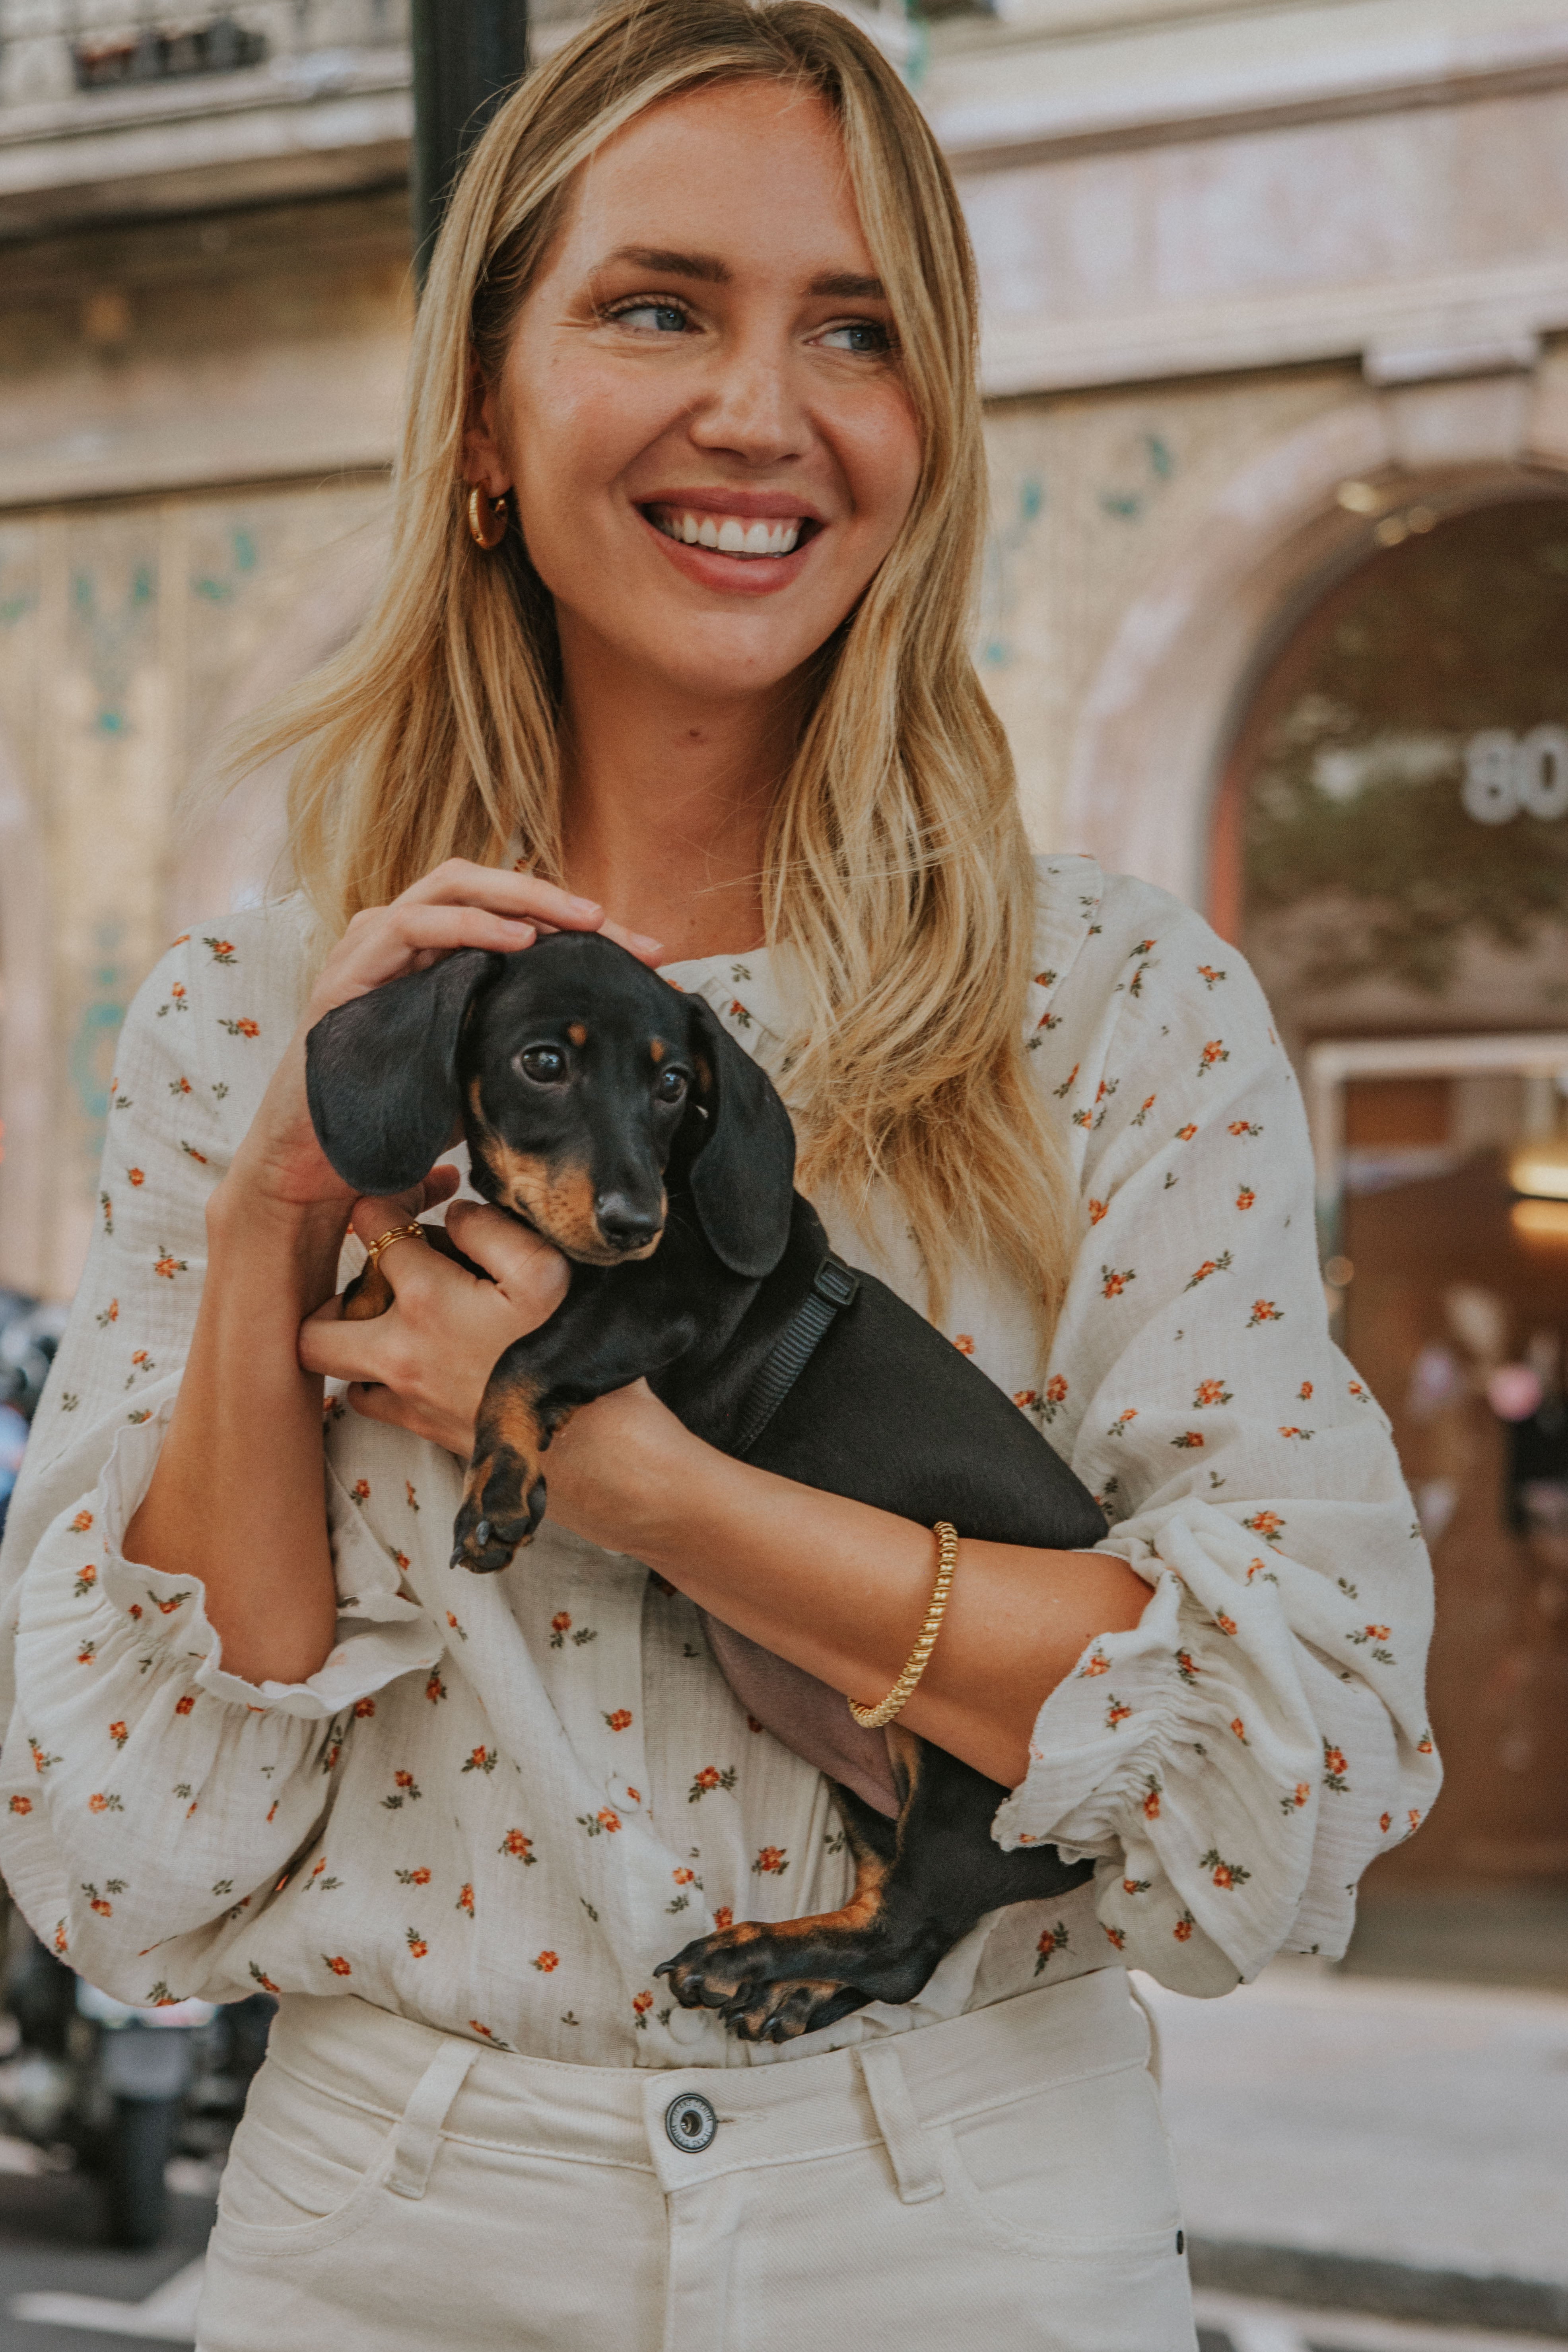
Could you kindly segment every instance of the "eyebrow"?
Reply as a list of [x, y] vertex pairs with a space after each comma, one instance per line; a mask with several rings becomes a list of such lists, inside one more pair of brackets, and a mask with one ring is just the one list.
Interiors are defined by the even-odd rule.
[[660, 275], [676, 276], [713, 283], [728, 283], [732, 274], [727, 266], [715, 257], [658, 248], [629, 246], [617, 248], [606, 257], [609, 263], [620, 262]]
[[[623, 263], [658, 275], [684, 278], [708, 283], [728, 284], [733, 276], [727, 264], [715, 256], [628, 245], [616, 249], [606, 258], [606, 263]], [[886, 289], [878, 277], [851, 273], [827, 273], [812, 279], [808, 290], [813, 296], [835, 299], [886, 300]]]
[[814, 295], [838, 299], [886, 300], [886, 290], [883, 283], [878, 277], [846, 273], [831, 273], [813, 279], [808, 290]]

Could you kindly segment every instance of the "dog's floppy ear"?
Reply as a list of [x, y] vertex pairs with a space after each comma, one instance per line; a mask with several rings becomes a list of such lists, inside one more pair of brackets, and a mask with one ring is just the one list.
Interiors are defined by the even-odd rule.
[[687, 1000], [692, 1049], [699, 1063], [700, 1104], [707, 1113], [705, 1138], [692, 1160], [689, 1180], [694, 1204], [710, 1244], [729, 1271], [758, 1280], [772, 1272], [784, 1253], [790, 1229], [795, 1142], [787, 1112], [767, 1075], [728, 1034], [705, 1001], [694, 994]]
[[317, 1139], [336, 1173], [360, 1193], [386, 1194], [407, 1191], [422, 1181], [446, 1148], [461, 1108], [457, 1061], [464, 1022], [476, 989], [500, 967], [500, 956], [472, 949], [458, 950], [425, 971], [404, 975], [332, 1010], [312, 1027], [306, 1039], [308, 1101]]

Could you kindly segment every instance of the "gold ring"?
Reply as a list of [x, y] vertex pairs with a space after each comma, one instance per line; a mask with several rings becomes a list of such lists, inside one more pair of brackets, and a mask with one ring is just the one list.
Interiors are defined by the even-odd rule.
[[426, 1240], [423, 1226], [417, 1223], [411, 1223], [387, 1231], [368, 1246], [366, 1255], [366, 1271], [375, 1266], [381, 1255], [395, 1243], [405, 1240]]

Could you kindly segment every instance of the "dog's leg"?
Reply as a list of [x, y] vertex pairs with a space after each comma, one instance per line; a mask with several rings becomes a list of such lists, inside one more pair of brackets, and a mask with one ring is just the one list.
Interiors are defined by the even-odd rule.
[[855, 1885], [842, 1910], [767, 1927], [746, 1921], [695, 1940], [654, 1973], [668, 1979], [682, 2008], [716, 2007], [742, 2039], [781, 2041], [830, 2024], [879, 1995], [846, 1979], [837, 1965], [837, 1947], [844, 1937], [873, 1932], [882, 1906], [885, 1886], [897, 1857], [897, 1823], [839, 1785], [837, 1797], [856, 1866]]
[[387, 1312], [395, 1301], [391, 1283], [378, 1261], [368, 1263], [350, 1283], [343, 1293], [342, 1321], [353, 1321], [376, 1318]]
[[823, 2027], [872, 2000], [907, 2003], [923, 1988], [941, 1959], [990, 1909], [1066, 1891], [1091, 1875], [1091, 1864], [1065, 1864], [1052, 1846], [1003, 1853], [990, 1835], [991, 1822], [1006, 1791], [956, 1759], [895, 1727], [889, 1742], [904, 1798], [896, 1824], [841, 1788], [837, 1797], [857, 1860], [857, 1885], [840, 1911], [767, 1926], [747, 1921], [693, 1942], [655, 1973], [668, 1976], [681, 2005], [715, 2007], [742, 2039], [780, 2042]]
[[541, 1460], [553, 1433], [570, 1417], [571, 1402], [549, 1396], [540, 1379], [517, 1359], [519, 1348], [508, 1349], [489, 1375], [477, 1418], [474, 1453], [468, 1471], [463, 1499], [455, 1523], [452, 1564], [480, 1573], [495, 1572], [508, 1566], [516, 1549], [529, 1542], [544, 1515], [546, 1490]]
[[475, 1446], [455, 1528], [452, 1563], [483, 1574], [505, 1569], [518, 1549], [530, 1541], [545, 1513], [547, 1493], [542, 1458], [554, 1434], [575, 1408], [658, 1370], [690, 1347], [697, 1332], [689, 1317], [649, 1327], [633, 1307], [613, 1320], [596, 1313], [590, 1344], [584, 1344], [581, 1318], [569, 1314], [574, 1293], [545, 1325], [511, 1344], [490, 1372], [477, 1417]]

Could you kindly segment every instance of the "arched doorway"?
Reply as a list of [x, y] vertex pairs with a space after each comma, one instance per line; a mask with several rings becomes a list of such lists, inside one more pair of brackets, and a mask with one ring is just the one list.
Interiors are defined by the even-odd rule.
[[1568, 1202], [1521, 1200], [1510, 1177], [1524, 1139], [1562, 1133], [1568, 1081], [1568, 499], [1546, 480], [1482, 504], [1463, 488], [1398, 506], [1364, 486], [1378, 523], [1370, 546], [1279, 634], [1252, 684], [1226, 764], [1213, 835], [1212, 908], [1263, 979], [1314, 1109], [1326, 1257], [1340, 1339], [1389, 1413], [1436, 1567], [1439, 1601], [1430, 1700], [1449, 1781], [1426, 1829], [1374, 1873], [1388, 1886], [1568, 1885]]

